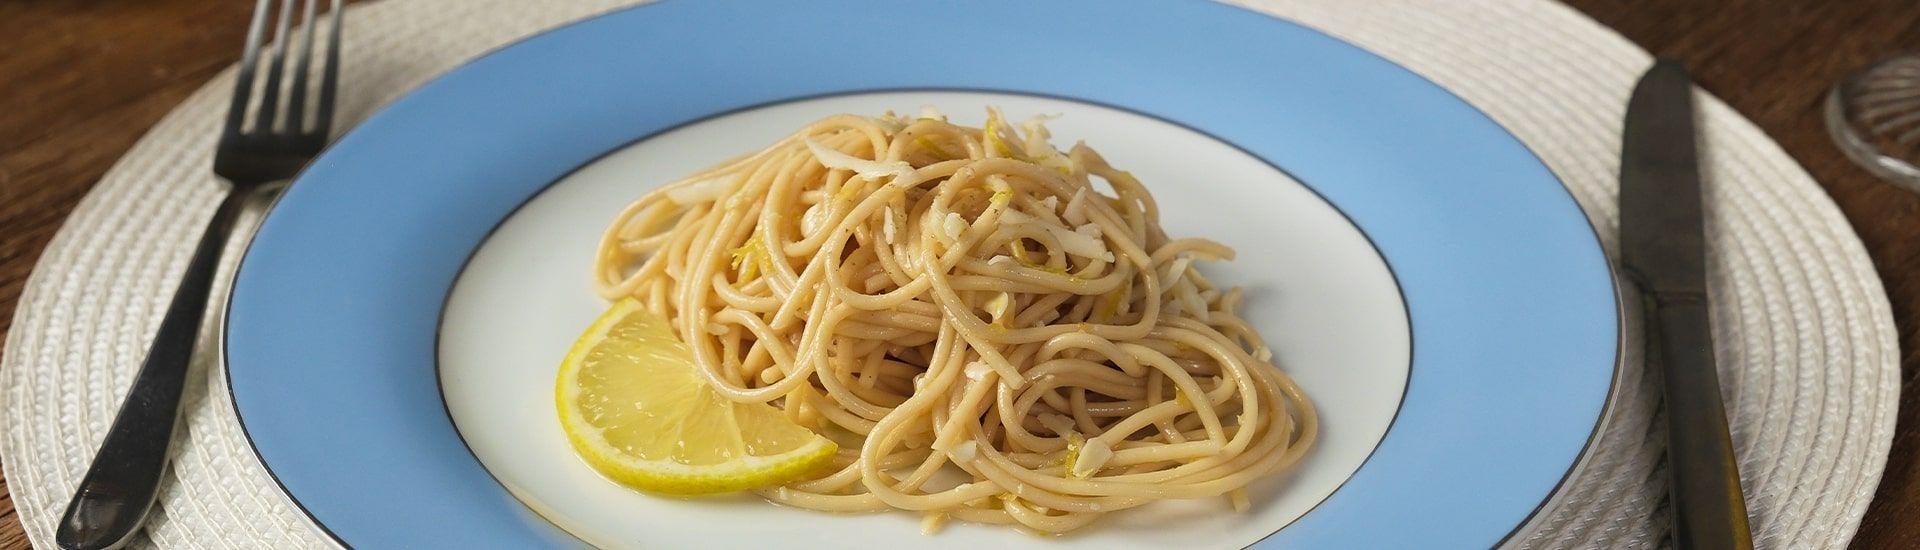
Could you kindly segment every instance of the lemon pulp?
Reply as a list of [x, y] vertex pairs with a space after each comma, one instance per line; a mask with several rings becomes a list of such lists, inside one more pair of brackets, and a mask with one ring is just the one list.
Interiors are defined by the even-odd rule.
[[641, 490], [678, 495], [721, 493], [782, 484], [814, 471], [832, 460], [836, 444], [791, 421], [770, 404], [734, 402], [714, 391], [698, 371], [689, 348], [675, 336], [666, 319], [648, 311], [631, 297], [613, 305], [581, 336], [563, 362], [558, 375], [556, 397], [560, 421], [575, 451], [591, 466], [610, 479]]

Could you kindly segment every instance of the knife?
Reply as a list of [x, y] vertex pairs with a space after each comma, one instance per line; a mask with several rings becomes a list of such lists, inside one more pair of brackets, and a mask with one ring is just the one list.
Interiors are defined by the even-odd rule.
[[1753, 543], [1716, 372], [1709, 315], [1702, 206], [1691, 98], [1692, 83], [1682, 64], [1665, 59], [1657, 61], [1638, 83], [1629, 102], [1624, 127], [1619, 199], [1621, 270], [1641, 288], [1645, 302], [1649, 364], [1658, 365], [1664, 374], [1668, 429], [1667, 459], [1673, 539], [1677, 550], [1750, 549]]

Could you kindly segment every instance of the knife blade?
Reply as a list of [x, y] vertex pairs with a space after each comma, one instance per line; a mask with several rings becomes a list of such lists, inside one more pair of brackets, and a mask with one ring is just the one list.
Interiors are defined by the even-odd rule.
[[1622, 271], [1640, 287], [1646, 305], [1648, 361], [1664, 373], [1668, 428], [1667, 465], [1673, 540], [1677, 549], [1751, 549], [1753, 543], [1719, 387], [1713, 352], [1706, 277], [1704, 222], [1691, 98], [1692, 82], [1683, 66], [1672, 60], [1659, 60], [1639, 81], [1629, 102], [1624, 125], [1620, 182], [1620, 247]]

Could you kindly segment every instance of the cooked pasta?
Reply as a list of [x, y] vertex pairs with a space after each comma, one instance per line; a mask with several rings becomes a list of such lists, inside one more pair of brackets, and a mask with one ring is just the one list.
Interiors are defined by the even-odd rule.
[[1234, 250], [1210, 240], [1171, 237], [1162, 230], [1155, 201], [1143, 184], [1081, 143], [1062, 153], [1050, 144], [1042, 119], [1011, 125], [990, 109], [984, 129], [957, 125], [940, 115], [825, 118], [755, 154], [726, 162], [647, 194], [623, 210], [602, 238], [594, 271], [598, 293], [609, 299], [634, 297], [671, 322], [711, 386], [731, 400], [772, 403], [795, 421], [842, 443], [831, 472], [759, 492], [779, 504], [837, 512], [907, 510], [925, 513], [929, 527], [953, 520], [1014, 525], [1045, 533], [1071, 532], [1106, 514], [1167, 499], [1222, 497], [1244, 511], [1247, 485], [1296, 464], [1317, 439], [1317, 416], [1302, 390], [1271, 362], [1272, 352], [1240, 313], [1241, 289], [1215, 284], [1196, 269], [1198, 262], [1230, 260]]

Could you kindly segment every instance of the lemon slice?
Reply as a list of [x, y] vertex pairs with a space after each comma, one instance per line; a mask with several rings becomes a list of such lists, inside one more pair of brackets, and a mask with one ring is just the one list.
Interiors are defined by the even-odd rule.
[[615, 481], [644, 491], [680, 495], [720, 493], [777, 485], [804, 476], [829, 462], [837, 448], [833, 442], [787, 419], [778, 409], [764, 403], [736, 403], [715, 392], [697, 370], [689, 348], [675, 337], [667, 321], [629, 298], [612, 305], [576, 342], [559, 369], [556, 393], [559, 419], [574, 449], [589, 465]]

